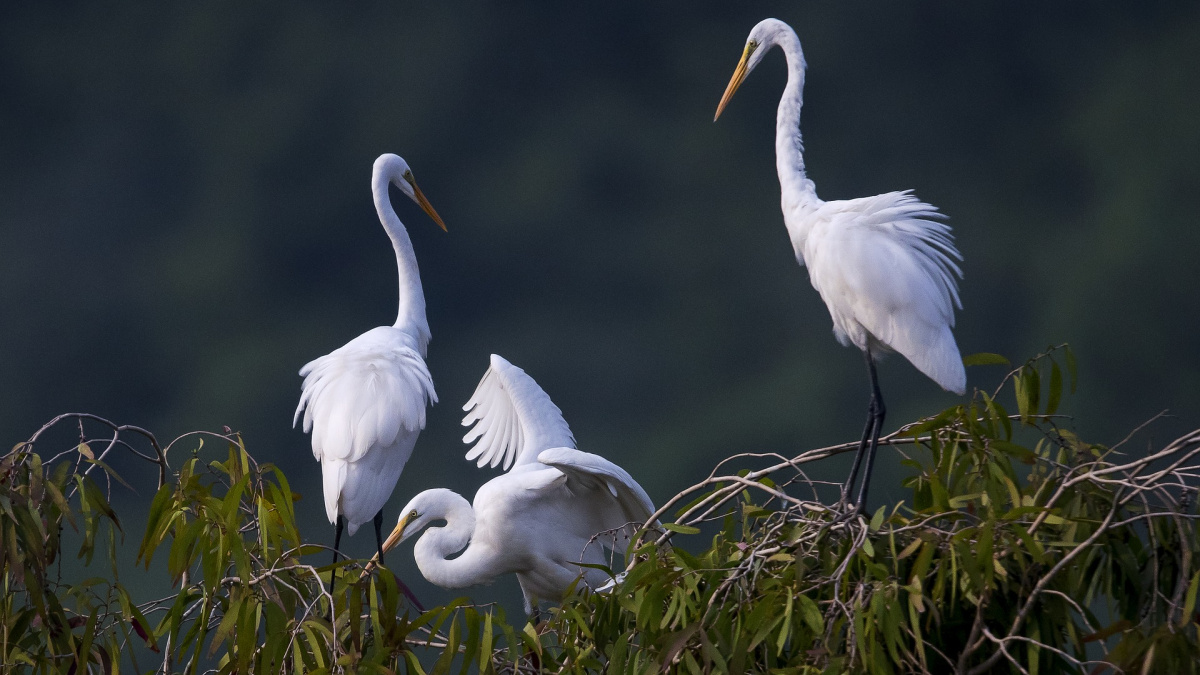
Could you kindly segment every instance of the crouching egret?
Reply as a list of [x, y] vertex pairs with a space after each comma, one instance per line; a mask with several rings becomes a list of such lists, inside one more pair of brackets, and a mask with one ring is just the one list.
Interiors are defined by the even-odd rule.
[[751, 29], [741, 58], [717, 108], [715, 122], [739, 86], [772, 47], [780, 46], [788, 64], [788, 80], [778, 107], [776, 129], [776, 156], [784, 221], [799, 264], [808, 267], [810, 280], [831, 312], [835, 336], [843, 345], [852, 344], [864, 352], [870, 379], [871, 393], [867, 421], [849, 477], [842, 492], [843, 504], [848, 497], [865, 454], [866, 464], [855, 507], [860, 513], [864, 508], [873, 461], [886, 411], [876, 375], [875, 360], [888, 351], [898, 352], [943, 388], [961, 395], [965, 392], [965, 371], [952, 331], [955, 306], [961, 309], [956, 278], [962, 275], [956, 260], [962, 261], [948, 226], [930, 219], [943, 217], [932, 207], [905, 191], [855, 199], [824, 202], [816, 196], [814, 183], [806, 177], [799, 123], [806, 65], [800, 43], [793, 29], [782, 21], [767, 18]]
[[410, 237], [392, 207], [388, 191], [390, 183], [415, 202], [445, 231], [445, 225], [418, 187], [405, 160], [393, 154], [383, 154], [374, 161], [372, 191], [377, 214], [395, 249], [399, 278], [399, 309], [395, 325], [373, 328], [330, 353], [306, 364], [299, 372], [304, 379], [293, 426], [303, 417], [303, 431], [311, 432], [312, 452], [321, 465], [325, 506], [330, 523], [335, 525], [334, 559], [336, 563], [344, 525], [352, 536], [363, 522], [374, 519], [378, 553], [382, 556], [382, 512], [426, 422], [426, 404], [437, 402], [432, 379], [424, 360], [430, 336], [418, 267]]
[[559, 600], [578, 578], [595, 590], [609, 579], [602, 570], [583, 567], [578, 563], [607, 564], [603, 548], [623, 548], [638, 527], [654, 513], [654, 506], [644, 490], [625, 470], [602, 457], [575, 449], [574, 438], [559, 409], [530, 376], [498, 355], [491, 356], [491, 364], [465, 408], [469, 412], [462, 424], [474, 426], [464, 438], [464, 443], [476, 443], [466, 457], [494, 467], [502, 463], [508, 471], [479, 487], [472, 504], [448, 489], [431, 489], [418, 494], [405, 507], [397, 525], [383, 545], [385, 551], [407, 540], [434, 521], [445, 520], [443, 527], [431, 527], [415, 544], [414, 555], [422, 575], [433, 584], [446, 588], [458, 588], [491, 582], [501, 575], [515, 573], [523, 593], [526, 613], [533, 614], [540, 600]]

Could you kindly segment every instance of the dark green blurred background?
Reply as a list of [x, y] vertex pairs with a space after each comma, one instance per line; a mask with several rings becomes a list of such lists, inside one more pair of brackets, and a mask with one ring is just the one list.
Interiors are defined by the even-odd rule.
[[[582, 447], [623, 464], [659, 502], [706, 474], [717, 460], [740, 450], [790, 452], [858, 438], [868, 391], [860, 354], [836, 345], [827, 312], [793, 257], [782, 222], [773, 157], [774, 112], [786, 76], [781, 53], [770, 54], [715, 125], [711, 117], [752, 25], [774, 15], [796, 27], [810, 65], [803, 124], [810, 174], [825, 200], [910, 188], [949, 215], [966, 262], [957, 335], [963, 354], [991, 350], [1022, 361], [1052, 343], [1071, 342], [1080, 362], [1080, 394], [1066, 402], [1086, 438], [1110, 444], [1161, 409], [1175, 413], [1141, 441], [1160, 441], [1200, 420], [1197, 194], [1200, 190], [1200, 6], [1196, 3], [723, 3], [381, 3], [141, 3], [114, 8], [96, 3], [11, 3], [0, 15], [0, 428], [12, 445], [59, 412], [85, 411], [150, 428], [166, 440], [193, 429], [238, 429], [257, 458], [282, 465], [300, 493], [310, 538], [329, 541], [308, 437], [290, 427], [304, 363], [395, 317], [395, 260], [371, 205], [370, 164], [382, 151], [402, 154], [450, 228], [447, 235], [393, 191], [420, 261], [433, 333], [429, 362], [441, 399], [387, 510], [388, 522], [415, 491], [440, 484], [470, 493], [491, 474], [464, 464], [460, 411], [495, 351], [529, 371], [562, 408]], [[957, 402], [895, 357], [881, 366], [890, 427]], [[899, 499], [896, 459], [885, 450], [877, 467], [875, 500]], [[1003, 368], [969, 368], [969, 386], [995, 387]], [[351, 539], [350, 553], [369, 556], [373, 537], [366, 531]], [[829, 461], [824, 477], [840, 477], [850, 458]]]

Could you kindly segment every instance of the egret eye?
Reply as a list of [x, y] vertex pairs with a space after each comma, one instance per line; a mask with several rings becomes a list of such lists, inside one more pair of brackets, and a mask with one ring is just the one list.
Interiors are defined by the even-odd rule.
[[410, 520], [418, 518], [419, 514], [418, 513], [415, 509], [410, 512], [409, 517]]
[[403, 175], [404, 179], [411, 184], [415, 182], [411, 170], [406, 170]]

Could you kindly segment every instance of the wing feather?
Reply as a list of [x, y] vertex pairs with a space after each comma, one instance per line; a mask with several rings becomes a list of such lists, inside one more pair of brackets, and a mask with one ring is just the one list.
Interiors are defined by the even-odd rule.
[[464, 443], [475, 445], [466, 454], [467, 461], [477, 461], [477, 466], [501, 466], [505, 469], [537, 461], [537, 453], [551, 447], [575, 447], [575, 441], [561, 411], [535, 381], [522, 370], [497, 355], [492, 355], [490, 365], [464, 409], [463, 425], [472, 427], [463, 438]]
[[625, 527], [625, 537], [632, 536], [638, 524], [645, 524], [655, 510], [652, 500], [636, 480], [621, 467], [601, 456], [566, 447], [560, 447], [542, 451], [537, 458], [539, 462], [557, 469], [567, 477], [566, 486], [574, 495], [588, 495], [586, 508], [604, 512], [600, 531]]
[[426, 404], [438, 402], [432, 380], [424, 359], [405, 340], [405, 334], [391, 327], [380, 327], [366, 333], [340, 348], [305, 365], [299, 373], [304, 377], [301, 398], [294, 417], [294, 425], [302, 419], [304, 432], [311, 432], [314, 456], [319, 460], [324, 456], [349, 462], [360, 460], [372, 447], [392, 446], [403, 429], [412, 433], [424, 428], [426, 421]]
[[839, 338], [865, 350], [871, 338], [902, 355], [944, 388], [962, 394], [965, 388], [965, 373], [951, 330], [955, 322], [954, 308], [962, 308], [956, 280], [962, 276], [958, 263], [962, 258], [954, 244], [950, 227], [934, 219], [943, 217], [935, 208], [905, 191], [858, 199], [824, 203], [824, 219], [807, 236], [805, 257], [813, 284], [830, 309]]

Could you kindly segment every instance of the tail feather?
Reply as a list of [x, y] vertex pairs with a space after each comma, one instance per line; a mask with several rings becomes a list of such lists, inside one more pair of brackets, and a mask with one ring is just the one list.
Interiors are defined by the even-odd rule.
[[341, 493], [345, 483], [348, 468], [345, 462], [334, 460], [323, 462], [322, 473], [324, 500], [328, 519], [331, 524], [335, 523], [340, 511], [340, 503]]
[[965, 370], [959, 350], [949, 327], [943, 326], [936, 336], [933, 342], [914, 352], [904, 354], [918, 369], [946, 390], [962, 396], [966, 390], [966, 377]]

